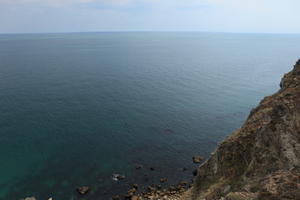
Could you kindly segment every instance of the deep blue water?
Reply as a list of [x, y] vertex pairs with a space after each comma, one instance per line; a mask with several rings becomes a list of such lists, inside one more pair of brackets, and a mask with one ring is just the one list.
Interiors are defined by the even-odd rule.
[[[136, 182], [142, 185], [158, 183], [160, 177], [167, 177], [170, 184], [192, 177], [191, 171], [197, 166], [190, 161], [193, 155], [200, 154], [207, 158], [221, 140], [242, 124], [249, 112], [263, 97], [276, 91], [283, 74], [289, 71], [300, 56], [300, 35], [239, 34], [203, 33], [77, 33], [75, 34], [44, 34], [0, 35], [0, 199], [13, 200], [28, 196], [35, 196], [39, 199], [46, 199], [51, 196], [55, 199], [78, 199], [75, 188], [81, 185], [91, 186], [92, 190], [84, 199], [109, 199], [110, 196], [124, 192], [128, 185]], [[110, 177], [113, 172], [126, 175], [125, 181], [113, 182]], [[135, 165], [143, 165], [142, 170], [135, 170]], [[150, 171], [148, 167], [154, 167], [155, 171]], [[182, 167], [189, 169], [183, 173]]]

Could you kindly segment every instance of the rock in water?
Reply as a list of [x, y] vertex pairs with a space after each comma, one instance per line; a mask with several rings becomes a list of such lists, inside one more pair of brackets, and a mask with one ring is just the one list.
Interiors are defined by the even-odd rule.
[[36, 198], [34, 197], [27, 197], [23, 200], [36, 200]]
[[138, 170], [142, 168], [144, 166], [140, 165], [136, 165], [135, 168], [136, 169]]
[[160, 181], [160, 183], [163, 183], [167, 181], [167, 178], [161, 178]]
[[192, 159], [194, 163], [201, 163], [201, 162], [203, 159], [203, 157], [199, 156], [193, 156]]
[[114, 196], [113, 195], [112, 200], [120, 200], [122, 198], [118, 195]]
[[118, 178], [118, 180], [122, 180], [126, 178], [125, 177], [124, 175], [119, 175]]
[[88, 186], [82, 186], [77, 188], [77, 192], [81, 195], [84, 195], [88, 193], [90, 189]]
[[117, 181], [125, 179], [125, 176], [123, 175], [117, 174], [113, 174], [112, 176], [112, 180]]
[[219, 144], [218, 148], [204, 164], [200, 166], [188, 199], [200, 199], [213, 200], [218, 199], [261, 200], [268, 200], [272, 199], [281, 200], [296, 200], [300, 199], [300, 97], [300, 59], [292, 71], [284, 75], [278, 92], [270, 96], [264, 98], [257, 107], [252, 110], [245, 123]]

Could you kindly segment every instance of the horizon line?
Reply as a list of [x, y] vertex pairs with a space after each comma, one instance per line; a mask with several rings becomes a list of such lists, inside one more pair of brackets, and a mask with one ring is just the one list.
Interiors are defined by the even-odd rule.
[[300, 31], [299, 33], [297, 32], [242, 32], [236, 31], [238, 32], [230, 31], [195, 31], [191, 30], [187, 31], [177, 30], [166, 31], [162, 30], [134, 30], [120, 31], [122, 30], [116, 31], [111, 31], [107, 30], [109, 31], [71, 31], [43, 32], [0, 32], [0, 35], [5, 35], [32, 34], [69, 34], [88, 33], [214, 33], [233, 34], [263, 34], [282, 35], [300, 35]]

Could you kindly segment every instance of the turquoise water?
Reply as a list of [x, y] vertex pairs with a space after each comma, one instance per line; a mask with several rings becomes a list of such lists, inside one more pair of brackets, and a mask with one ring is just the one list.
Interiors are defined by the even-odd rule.
[[[39, 199], [46, 199], [51, 196], [55, 199], [80, 199], [74, 190], [77, 186], [84, 185], [91, 186], [92, 190], [84, 199], [109, 199], [110, 196], [124, 192], [129, 185], [136, 182], [143, 186], [159, 182], [160, 177], [167, 177], [170, 184], [192, 177], [191, 171], [197, 166], [191, 163], [192, 155], [199, 154], [207, 158], [221, 140], [232, 131], [240, 126], [250, 111], [262, 97], [277, 91], [281, 76], [290, 70], [295, 62], [300, 56], [300, 35], [239, 34], [187, 33], [78, 33], [76, 34], [46, 34], [0, 35], [0, 199], [13, 200], [28, 196], [35, 196]], [[110, 179], [113, 172], [127, 175], [124, 181], [114, 182]], [[135, 165], [143, 165], [142, 170], [136, 170]], [[150, 171], [149, 167], [154, 167], [155, 171]], [[183, 166], [189, 170], [182, 171]]]

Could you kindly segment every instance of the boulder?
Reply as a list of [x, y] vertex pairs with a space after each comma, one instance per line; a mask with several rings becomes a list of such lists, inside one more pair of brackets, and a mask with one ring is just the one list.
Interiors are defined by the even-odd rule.
[[192, 159], [194, 163], [201, 163], [201, 162], [203, 159], [203, 157], [199, 156], [193, 156]]
[[137, 196], [135, 195], [131, 197], [131, 200], [137, 200], [141, 199]]
[[36, 200], [36, 198], [32, 196], [33, 197], [27, 197], [23, 200]]
[[137, 170], [141, 169], [142, 167], [142, 165], [136, 165], [135, 168]]
[[125, 176], [123, 175], [117, 174], [113, 174], [112, 176], [112, 180], [117, 181], [125, 179]]
[[84, 195], [88, 193], [90, 189], [88, 186], [82, 186], [77, 188], [77, 192], [81, 195]]
[[165, 178], [161, 178], [160, 181], [162, 183], [166, 182], [168, 180]]

